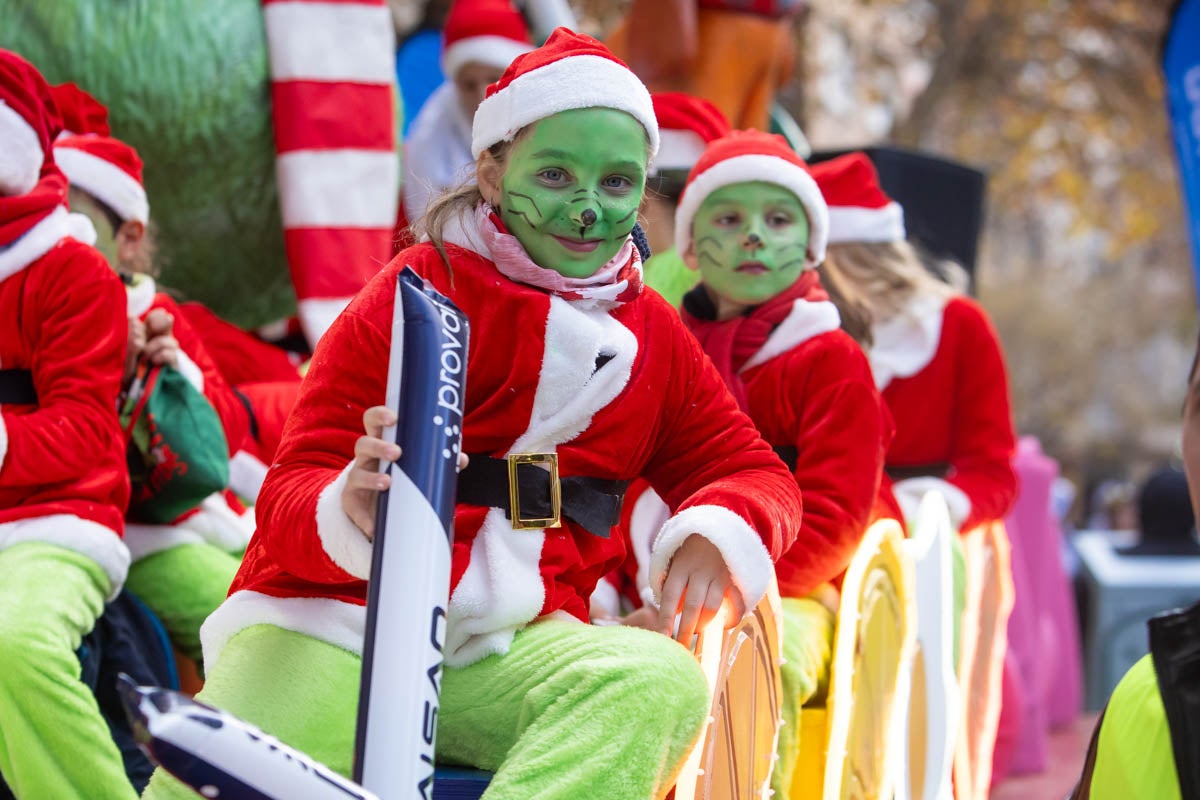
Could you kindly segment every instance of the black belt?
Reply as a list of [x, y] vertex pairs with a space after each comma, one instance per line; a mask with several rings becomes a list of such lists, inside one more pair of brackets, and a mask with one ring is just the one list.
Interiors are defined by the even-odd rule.
[[[602, 538], [609, 538], [612, 527], [619, 522], [622, 504], [629, 482], [580, 476], [558, 477], [557, 454], [514, 455], [501, 460], [480, 454], [469, 454], [469, 466], [459, 474], [457, 501], [466, 504], [504, 509], [516, 530], [558, 527], [560, 514], [567, 517], [591, 533]], [[511, 491], [513, 476], [516, 480], [516, 492]]]
[[903, 466], [887, 466], [884, 471], [893, 482], [915, 478], [928, 477], [943, 479], [950, 475], [951, 465], [947, 462], [941, 462], [923, 465]]
[[38, 398], [31, 372], [25, 369], [10, 368], [12, 369], [0, 369], [0, 404], [10, 404], [33, 405], [37, 404]]
[[259, 428], [254, 409], [248, 397], [235, 386], [231, 386], [234, 395], [242, 405], [248, 414], [248, 418], [250, 434], [254, 441], [259, 441]]
[[785, 464], [789, 470], [794, 472], [798, 461], [798, 447], [789, 445], [772, 446], [774, 451]]

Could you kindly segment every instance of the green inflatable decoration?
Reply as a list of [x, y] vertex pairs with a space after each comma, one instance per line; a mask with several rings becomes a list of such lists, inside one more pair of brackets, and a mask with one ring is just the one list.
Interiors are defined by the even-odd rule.
[[163, 267], [161, 280], [241, 326], [257, 326], [294, 312], [295, 300], [288, 273], [276, 188], [266, 40], [261, 0], [83, 0], [0, 0], [0, 46], [16, 51], [34, 63], [52, 83], [75, 81], [109, 107], [113, 134], [138, 148], [146, 164], [145, 177]]

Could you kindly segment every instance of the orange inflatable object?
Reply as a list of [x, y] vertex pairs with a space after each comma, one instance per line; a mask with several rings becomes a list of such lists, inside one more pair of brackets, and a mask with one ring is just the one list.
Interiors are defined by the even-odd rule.
[[733, 127], [768, 130], [770, 108], [777, 90], [789, 80], [793, 71], [795, 44], [791, 18], [785, 17], [775, 19], [750, 13], [697, 7], [696, 0], [634, 0], [627, 15], [605, 41], [611, 50], [631, 67], [653, 92], [679, 91], [709, 100], [722, 110]]

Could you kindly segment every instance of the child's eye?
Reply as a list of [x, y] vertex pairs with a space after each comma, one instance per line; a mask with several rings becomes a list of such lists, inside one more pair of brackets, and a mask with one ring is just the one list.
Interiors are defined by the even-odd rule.
[[633, 187], [633, 182], [629, 179], [620, 175], [612, 175], [603, 179], [602, 184], [605, 189], [611, 192], [620, 193], [624, 193], [630, 191]]
[[549, 168], [541, 170], [537, 176], [545, 183], [549, 185], [560, 185], [566, 182], [567, 176], [564, 170], [556, 168]]
[[784, 227], [790, 225], [793, 221], [791, 215], [781, 212], [772, 212], [767, 215], [767, 222], [770, 227]]
[[735, 226], [740, 223], [740, 215], [734, 212], [726, 212], [717, 215], [714, 219], [714, 224], [721, 227], [730, 227]]

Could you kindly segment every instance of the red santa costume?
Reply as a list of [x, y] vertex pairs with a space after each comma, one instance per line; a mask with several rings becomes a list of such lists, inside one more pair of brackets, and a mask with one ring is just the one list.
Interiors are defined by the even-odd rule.
[[76, 649], [109, 598], [122, 587], [130, 556], [121, 538], [123, 510], [129, 495], [124, 446], [115, 411], [121, 380], [127, 330], [120, 282], [96, 250], [71, 237], [64, 178], [55, 165], [50, 145], [59, 127], [49, 87], [33, 66], [11, 52], [0, 49], [0, 773], [18, 797], [129, 798], [135, 796], [92, 694], [81, 681]]
[[[361, 653], [372, 545], [342, 508], [342, 496], [366, 409], [384, 401], [396, 275], [410, 266], [463, 310], [472, 323], [462, 440], [475, 468], [490, 458], [525, 452], [557, 453], [562, 480], [623, 482], [645, 474], [677, 512], [658, 535], [651, 557], [652, 583], [661, 588], [673, 554], [695, 533], [718, 548], [748, 609], [765, 593], [774, 559], [790, 545], [800, 513], [800, 495], [783, 465], [746, 419], [674, 311], [653, 293], [642, 293], [640, 262], [630, 239], [596, 275], [565, 288], [540, 288], [563, 275], [535, 265], [483, 205], [449, 221], [444, 238], [449, 264], [430, 242], [405, 250], [360, 293], [319, 343], [282, 445], [259, 498], [259, 526], [228, 599], [204, 626], [205, 658], [215, 683], [227, 659], [246, 681], [246, 649], [267, 627], [293, 631], [352, 653]], [[558, 668], [527, 661], [530, 643], [544, 636], [590, 642], [637, 641], [609, 655], [645, 662], [613, 669], [579, 651], [589, 673], [602, 675], [611, 706], [603, 713], [628, 725], [629, 688], [651, 703], [643, 682], [686, 672], [688, 686], [704, 685], [691, 655], [664, 637], [635, 629], [587, 627], [587, 601], [598, 579], [623, 558], [624, 543], [603, 525], [585, 528], [567, 507], [561, 529], [515, 530], [504, 508], [469, 504], [461, 495], [456, 515], [446, 636], [443, 712], [480, 683], [457, 677]], [[600, 754], [616, 731], [603, 719], [576, 716], [584, 695], [562, 696], [514, 730], [504, 726], [471, 731], [460, 715], [439, 712], [438, 753], [485, 765], [489, 758], [461, 750], [468, 736], [503, 744], [489, 797], [600, 797], [613, 780], [620, 797], [659, 797], [699, 730], [708, 701], [690, 692], [650, 714], [632, 714], [636, 725], [666, 726], [636, 741], [633, 760]], [[658, 133], [648, 93], [635, 76], [596, 41], [559, 28], [544, 47], [516, 60], [480, 107], [473, 125], [477, 153], [560, 111], [600, 107], [624, 111], [643, 125], [653, 152]], [[595, 770], [567, 764], [568, 752], [591, 752], [604, 767]], [[485, 701], [517, 710], [528, 700], [521, 692]], [[563, 733], [550, 735], [546, 714], [561, 720]], [[265, 649], [248, 669], [268, 671]], [[285, 741], [305, 733], [279, 730]], [[550, 782], [561, 790], [540, 795]]]
[[[934, 293], [915, 292], [901, 312], [888, 319], [876, 320], [873, 330], [874, 342], [869, 355], [875, 378], [894, 421], [895, 435], [887, 454], [885, 483], [896, 498], [893, 512], [910, 521], [924, 492], [937, 489], [945, 495], [954, 524], [964, 532], [985, 521], [1003, 519], [1016, 497], [1017, 481], [1011, 462], [1015, 447], [1007, 374], [998, 336], [979, 303], [948, 290]], [[817, 165], [813, 171], [830, 207], [830, 244], [904, 241], [903, 209], [883, 193], [870, 158], [858, 152]]]
[[442, 57], [442, 70], [447, 79], [428, 99], [412, 123], [405, 145], [403, 188], [404, 213], [412, 222], [423, 216], [430, 202], [443, 192], [473, 177], [475, 158], [472, 154], [472, 118], [463, 107], [454, 77], [464, 65], [475, 63], [503, 71], [515, 57], [532, 49], [529, 32], [522, 16], [509, 0], [455, 0], [446, 19]]

